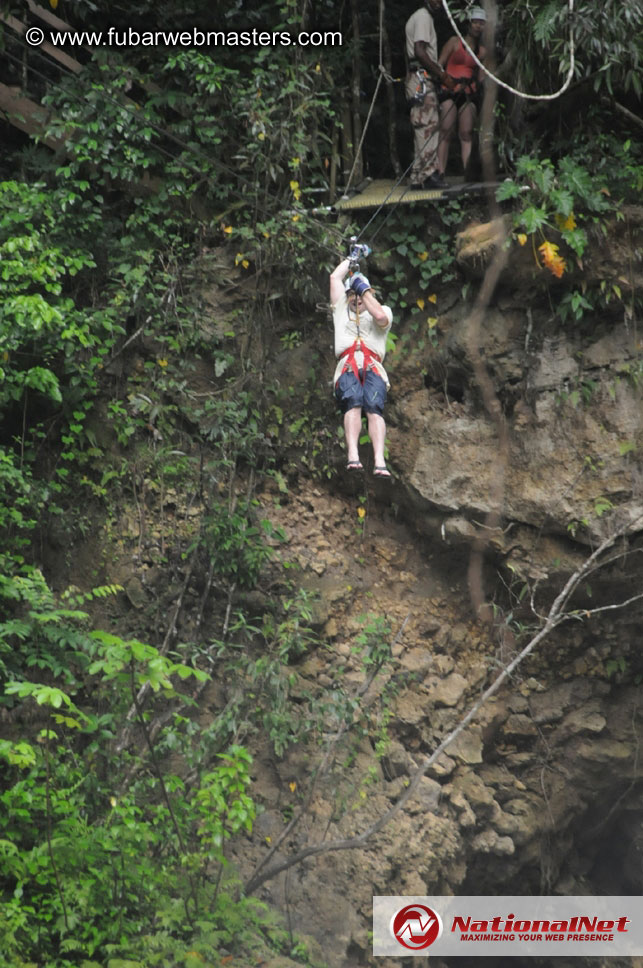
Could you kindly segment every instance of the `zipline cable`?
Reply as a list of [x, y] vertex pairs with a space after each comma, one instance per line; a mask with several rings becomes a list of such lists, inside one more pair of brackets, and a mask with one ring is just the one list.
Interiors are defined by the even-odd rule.
[[[386, 71], [383, 61], [383, 38], [384, 26], [383, 19], [384, 5], [383, 0], [379, 0], [379, 75], [378, 80], [359, 144], [356, 153], [355, 158], [345, 191], [346, 194], [349, 188], [373, 110], [381, 81], [384, 76], [389, 83], [394, 81]], [[366, 224], [355, 238], [359, 240], [384, 207], [392, 195], [412, 168], [415, 161], [415, 157], [390, 190]], [[408, 190], [408, 187], [402, 194], [371, 238], [375, 238], [403, 200]], [[427, 137], [418, 153], [420, 157], [433, 134]], [[444, 133], [439, 133], [438, 148], [444, 138]], [[439, 124], [441, 129], [443, 120], [439, 117]], [[450, 110], [457, 109], [454, 102]]]
[[[558, 91], [551, 94], [539, 95], [522, 92], [501, 80], [484, 65], [462, 36], [449, 7], [448, 0], [444, 0], [444, 7], [453, 30], [476, 63], [494, 82], [516, 96], [525, 99], [547, 101], [559, 98], [570, 85], [575, 69], [575, 53], [573, 24], [574, 0], [568, 0], [570, 24], [570, 64], [566, 80]], [[345, 191], [349, 190], [372, 115], [383, 77], [389, 79], [383, 63], [383, 0], [379, 0], [379, 73], [377, 82]], [[146, 124], [193, 155], [207, 161], [210, 165], [247, 184], [251, 188], [255, 187], [247, 178], [217, 159], [216, 161], [200, 149], [188, 144], [180, 138], [148, 118]], [[356, 238], [360, 238], [373, 222], [413, 165], [412, 161]], [[133, 117], [138, 116], [126, 105], [103, 90], [102, 95]], [[373, 236], [377, 235], [402, 201], [406, 193], [404, 191]], [[62, 90], [62, 86], [30, 66], [33, 72], [48, 84]], [[343, 240], [343, 236], [331, 227], [318, 222], [309, 216], [314, 223], [325, 230], [337, 235]], [[154, 145], [155, 149], [173, 161], [178, 160], [160, 145]], [[24, 48], [49, 63], [44, 55], [23, 43]], [[323, 242], [316, 243], [334, 256], [336, 252]], [[22, 67], [22, 62], [8, 51], [6, 55]], [[200, 177], [203, 173], [188, 164], [188, 169]], [[66, 94], [82, 102], [82, 97], [65, 90]], [[267, 217], [271, 214], [262, 206], [255, 207]], [[241, 194], [233, 189], [231, 193], [241, 200], [245, 200]], [[67, 70], [67, 74], [75, 76], [72, 71]], [[62, 71], [66, 68], [59, 66]]]
[[348, 193], [357, 164], [376, 101], [381, 83], [386, 74], [383, 62], [383, 11], [384, 9], [383, 0], [379, 0], [379, 62], [378, 66], [379, 74], [375, 90], [371, 102], [368, 114], [363, 128], [361, 137], [355, 153], [353, 164], [344, 192], [346, 194]]
[[[385, 206], [388, 200], [399, 186], [408, 173], [412, 168], [415, 162], [415, 157], [400, 176], [356, 238], [359, 239]], [[411, 186], [407, 186], [398, 200], [391, 208], [391, 210], [371, 238], [375, 238], [403, 200], [408, 191], [411, 190]], [[432, 132], [425, 140], [419, 152], [420, 156], [433, 135]], [[438, 139], [438, 147], [444, 139], [441, 134]], [[449, 110], [452, 111], [456, 110], [455, 101]], [[442, 119], [440, 119], [440, 124], [442, 123]]]
[[[453, 17], [448, 5], [448, 0], [443, 0], [444, 7], [452, 27], [464, 46], [471, 55], [476, 63], [490, 79], [516, 96], [525, 99], [547, 101], [559, 98], [568, 88], [572, 80], [575, 69], [575, 44], [573, 26], [574, 0], [568, 0], [568, 5], [570, 24], [570, 64], [565, 82], [558, 91], [550, 94], [542, 95], [531, 94], [519, 91], [501, 80], [486, 67], [467, 43], [460, 31]], [[383, 0], [379, 1], [380, 14], [379, 33], [379, 66], [380, 74], [353, 167], [349, 179], [350, 183], [359, 153], [373, 109], [382, 76], [387, 77], [382, 60], [383, 24]], [[360, 239], [368, 227], [375, 219], [413, 165], [413, 161], [393, 187], [356, 238]], [[403, 199], [405, 191], [371, 238], [375, 237]], [[428, 137], [421, 149], [430, 141]], [[444, 139], [441, 134], [438, 144]]]

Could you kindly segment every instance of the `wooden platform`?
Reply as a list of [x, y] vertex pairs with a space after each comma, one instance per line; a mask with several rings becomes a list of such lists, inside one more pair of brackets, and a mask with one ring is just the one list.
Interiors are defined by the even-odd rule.
[[498, 183], [465, 183], [461, 176], [452, 178], [448, 177], [449, 187], [444, 189], [426, 190], [411, 189], [407, 183], [395, 187], [395, 181], [382, 179], [369, 181], [353, 195], [337, 199], [332, 206], [337, 212], [366, 208], [374, 208], [382, 205], [389, 206], [399, 204], [418, 203], [443, 200], [462, 194], [477, 193], [496, 188]]

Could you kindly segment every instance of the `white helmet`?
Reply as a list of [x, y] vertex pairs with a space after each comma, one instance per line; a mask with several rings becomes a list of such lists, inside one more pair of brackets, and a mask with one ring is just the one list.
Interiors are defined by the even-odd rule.
[[486, 14], [483, 8], [479, 6], [472, 9], [469, 15], [469, 20], [480, 20], [486, 22]]

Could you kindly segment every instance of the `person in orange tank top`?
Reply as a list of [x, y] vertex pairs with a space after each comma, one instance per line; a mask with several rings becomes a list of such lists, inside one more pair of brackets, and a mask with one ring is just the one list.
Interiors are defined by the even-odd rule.
[[[454, 81], [456, 85], [455, 90], [441, 89], [439, 93], [440, 103], [440, 143], [438, 149], [439, 166], [442, 171], [446, 169], [451, 139], [457, 124], [460, 143], [462, 164], [465, 171], [471, 154], [473, 129], [476, 121], [483, 72], [457, 35], [450, 38], [444, 46], [439, 56], [439, 62]], [[480, 7], [474, 7], [464, 39], [480, 60], [484, 61], [485, 49], [480, 43], [486, 20], [485, 11]]]

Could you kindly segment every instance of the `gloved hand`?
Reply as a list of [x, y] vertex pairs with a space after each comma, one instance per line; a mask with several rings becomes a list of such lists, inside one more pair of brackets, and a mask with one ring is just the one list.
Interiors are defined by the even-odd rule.
[[371, 285], [369, 281], [362, 273], [358, 272], [353, 275], [350, 282], [350, 289], [358, 295], [361, 296], [367, 291], [371, 289]]

